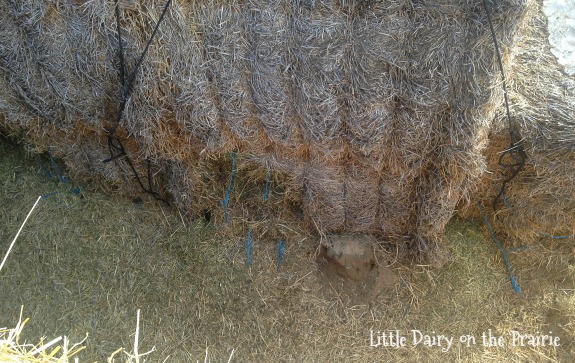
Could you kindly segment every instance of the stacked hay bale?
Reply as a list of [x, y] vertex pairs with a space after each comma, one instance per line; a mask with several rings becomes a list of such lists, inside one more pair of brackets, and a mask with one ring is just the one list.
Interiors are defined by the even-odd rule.
[[[0, 65], [1, 78], [0, 107], [5, 117], [2, 127], [15, 133], [20, 129], [37, 148], [49, 148], [65, 160], [76, 174], [110, 180], [128, 190], [138, 187], [130, 165], [123, 156], [110, 159], [108, 132], [121, 142], [145, 188], [193, 212], [219, 205], [227, 180], [219, 167], [231, 150], [239, 154], [238, 162], [285, 175], [292, 189], [297, 191], [307, 221], [322, 233], [353, 232], [375, 234], [425, 255], [436, 247], [459, 202], [468, 200], [486, 167], [487, 139], [502, 99], [493, 44], [482, 0], [455, 2], [448, 0], [423, 1], [403, 0], [371, 1], [244, 1], [172, 2], [138, 74], [121, 120], [116, 124], [120, 94], [120, 62], [114, 3], [101, 0], [82, 3], [29, 0], [0, 3]], [[132, 70], [161, 13], [163, 1], [140, 2], [125, 0], [118, 3], [127, 70]], [[516, 41], [516, 35], [532, 2], [527, 0], [487, 1], [506, 65]]]

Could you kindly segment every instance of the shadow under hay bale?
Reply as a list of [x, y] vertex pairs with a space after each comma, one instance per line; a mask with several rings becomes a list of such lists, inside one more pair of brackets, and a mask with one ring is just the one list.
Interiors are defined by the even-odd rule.
[[[164, 1], [152, 1], [147, 6], [121, 2], [118, 11], [126, 69], [135, 72], [135, 84], [116, 129], [120, 96], [120, 53], [113, 2], [97, 1], [81, 4], [30, 1], [0, 4], [0, 68], [2, 127], [15, 133], [22, 129], [36, 148], [51, 148], [77, 175], [111, 181], [128, 193], [135, 193], [141, 185], [157, 198], [168, 199], [194, 215], [218, 207], [230, 176], [221, 172], [224, 156], [236, 151], [239, 163], [249, 163], [251, 170], [269, 170], [282, 175], [288, 189], [298, 194], [286, 199], [300, 202], [308, 225], [323, 233], [367, 233], [407, 248], [420, 258], [439, 253], [444, 227], [456, 211], [457, 205], [470, 200], [487, 168], [489, 133], [498, 126], [495, 117], [502, 103], [499, 73], [485, 9], [481, 0], [464, 2], [368, 1], [271, 2], [258, 0], [199, 3], [172, 2], [139, 70], [135, 64], [159, 18]], [[488, 4], [506, 70], [528, 77], [510, 65], [525, 19], [539, 11], [536, 0], [504, 0]], [[125, 157], [111, 156], [108, 143], [111, 127], [127, 152]], [[537, 154], [536, 141], [529, 140]], [[529, 129], [528, 119], [520, 124]]]

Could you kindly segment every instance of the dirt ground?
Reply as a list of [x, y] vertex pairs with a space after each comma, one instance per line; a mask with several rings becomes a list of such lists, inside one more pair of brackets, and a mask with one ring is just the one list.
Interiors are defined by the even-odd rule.
[[[32, 342], [65, 335], [73, 342], [82, 340], [88, 334], [85, 351], [79, 354], [80, 362], [103, 362], [118, 348], [132, 349], [136, 310], [141, 308], [140, 351], [155, 350], [144, 358], [150, 362], [204, 362], [207, 350], [209, 362], [227, 362], [233, 350], [233, 362], [575, 362], [575, 246], [572, 239], [560, 240], [541, 239], [538, 243], [525, 246], [515, 240], [507, 256], [522, 293], [515, 294], [500, 254], [481, 221], [455, 219], [449, 224], [446, 235], [451, 253], [449, 262], [441, 269], [395, 261], [392, 251], [376, 248], [366, 271], [349, 275], [320, 249], [318, 238], [281, 220], [260, 220], [250, 239], [250, 263], [247, 267], [246, 238], [251, 225], [245, 220], [235, 219], [232, 205], [229, 226], [218, 219], [187, 221], [176, 211], [150, 199], [138, 204], [116, 195], [104, 194], [87, 185], [77, 185], [73, 179], [63, 183], [45, 156], [40, 163], [0, 138], [0, 258], [5, 252], [38, 195], [45, 195], [30, 218], [0, 274], [0, 327], [16, 325], [22, 304], [25, 317], [30, 317], [22, 338]], [[285, 248], [278, 271], [278, 241], [264, 233], [269, 223], [285, 232]]]

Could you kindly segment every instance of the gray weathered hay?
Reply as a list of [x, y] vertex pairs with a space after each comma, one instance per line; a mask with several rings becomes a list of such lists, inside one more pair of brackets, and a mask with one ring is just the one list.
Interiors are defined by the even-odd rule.
[[[122, 141], [129, 156], [147, 188], [148, 163], [153, 179], [151, 188], [190, 212], [216, 208], [224, 195], [229, 173], [229, 151], [238, 152], [238, 165], [248, 164], [263, 177], [267, 168], [286, 176], [288, 188], [297, 191], [307, 222], [323, 233], [357, 232], [374, 234], [421, 252], [433, 251], [458, 203], [468, 200], [486, 168], [486, 147], [503, 97], [493, 44], [482, 0], [292, 1], [219, 1], [197, 2], [173, 1], [142, 65], [115, 136]], [[103, 164], [109, 156], [106, 132], [116, 124], [119, 100], [119, 60], [113, 1], [96, 0], [87, 2], [26, 0], [0, 3], [0, 83], [0, 108], [5, 117], [3, 127], [14, 132], [21, 130], [38, 149], [48, 148], [67, 161], [77, 175], [108, 180], [133, 193], [139, 188], [124, 157]], [[131, 71], [161, 13], [163, 1], [140, 2], [125, 0], [119, 2], [126, 63]], [[504, 0], [490, 3], [494, 26], [506, 69], [517, 43], [517, 33], [535, 0]]]

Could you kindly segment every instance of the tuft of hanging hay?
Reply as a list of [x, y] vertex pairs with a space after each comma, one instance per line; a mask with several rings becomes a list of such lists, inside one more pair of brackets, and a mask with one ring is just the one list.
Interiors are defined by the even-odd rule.
[[[501, 81], [483, 0], [456, 2], [448, 0], [324, 1], [172, 1], [135, 79], [135, 84], [120, 121], [120, 57], [114, 3], [101, 0], [79, 3], [30, 0], [0, 4], [0, 63], [0, 108], [4, 117], [2, 127], [13, 133], [23, 132], [36, 149], [49, 149], [66, 161], [76, 176], [111, 182], [132, 196], [141, 188], [193, 214], [218, 208], [224, 195], [229, 174], [229, 154], [236, 151], [238, 167], [263, 176], [268, 168], [282, 176], [283, 188], [296, 194], [287, 198], [301, 205], [306, 223], [322, 233], [371, 233], [425, 257], [438, 248], [446, 223], [456, 213], [456, 205], [471, 201], [490, 160], [489, 133], [501, 129], [498, 117], [502, 101]], [[511, 65], [530, 17], [539, 6], [536, 0], [487, 1], [507, 74], [527, 75]], [[119, 1], [119, 12], [126, 71], [131, 73], [162, 11], [164, 1], [137, 2]], [[524, 117], [519, 123], [534, 132], [526, 131], [536, 155], [539, 126]], [[111, 129], [114, 142], [120, 141], [128, 157], [113, 157], [110, 147]]]

